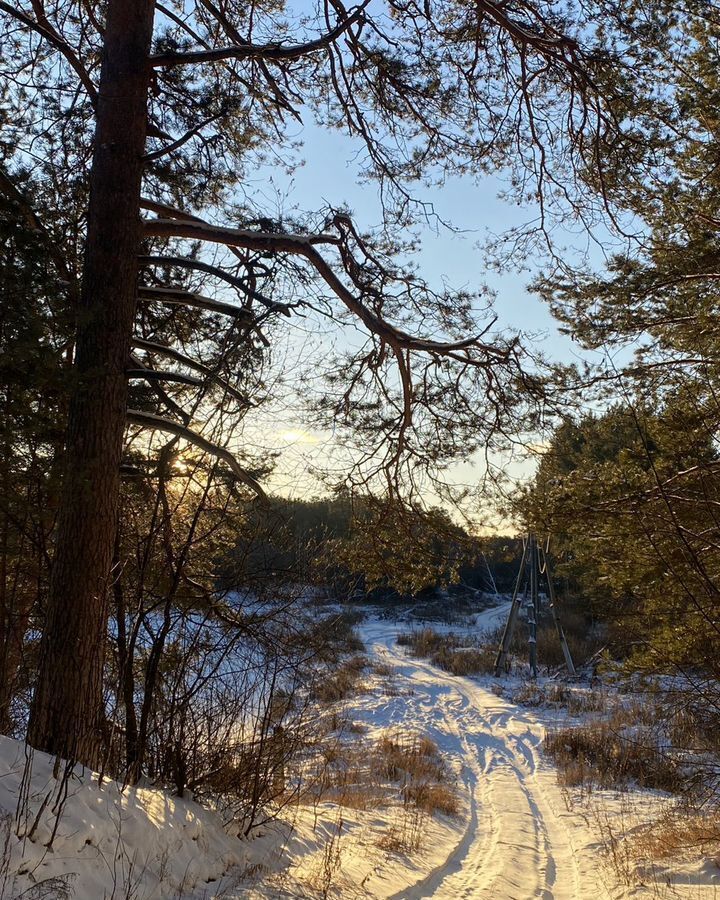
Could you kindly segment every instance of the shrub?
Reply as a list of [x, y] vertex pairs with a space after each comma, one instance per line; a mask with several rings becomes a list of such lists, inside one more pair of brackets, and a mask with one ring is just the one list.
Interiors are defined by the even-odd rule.
[[317, 647], [318, 658], [330, 662], [337, 662], [344, 654], [365, 652], [365, 647], [354, 627], [365, 617], [362, 612], [348, 610], [341, 613], [335, 613], [319, 619], [311, 630], [309, 641]]

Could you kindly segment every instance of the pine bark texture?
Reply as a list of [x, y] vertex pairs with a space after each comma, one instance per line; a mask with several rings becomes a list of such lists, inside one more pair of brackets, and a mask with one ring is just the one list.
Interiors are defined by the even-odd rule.
[[82, 287], [77, 326], [76, 356], [67, 435], [67, 461], [39, 673], [31, 711], [28, 739], [33, 747], [99, 768], [103, 753], [103, 670], [107, 635], [108, 597], [119, 492], [119, 473], [126, 409], [126, 368], [135, 310], [140, 227], [139, 203], [147, 122], [148, 62], [153, 28], [154, 0], [112, 0], [108, 5], [103, 61], [99, 89]]

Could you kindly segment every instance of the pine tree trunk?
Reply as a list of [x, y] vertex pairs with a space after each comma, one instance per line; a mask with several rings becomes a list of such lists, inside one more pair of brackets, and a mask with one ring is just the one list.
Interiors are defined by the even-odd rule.
[[119, 471], [126, 407], [126, 366], [135, 309], [137, 266], [140, 236], [139, 200], [147, 123], [148, 61], [153, 26], [154, 0], [109, 0], [91, 176], [88, 227], [77, 328], [76, 357], [67, 436], [67, 458], [46, 622], [42, 641], [40, 669], [31, 711], [28, 740], [35, 747], [97, 768], [102, 760], [103, 674], [108, 615], [108, 594], [119, 489]]

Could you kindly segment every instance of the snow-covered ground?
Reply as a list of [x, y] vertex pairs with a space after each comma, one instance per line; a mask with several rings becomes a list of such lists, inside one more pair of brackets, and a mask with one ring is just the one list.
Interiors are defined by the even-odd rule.
[[[644, 883], [621, 884], [603, 849], [602, 825], [616, 834], [635, 826], [634, 816], [651, 816], [666, 800], [643, 792], [595, 792], [589, 804], [560, 789], [554, 767], [539, 751], [546, 728], [558, 723], [564, 714], [551, 710], [527, 710], [494, 693], [491, 679], [457, 678], [421, 660], [410, 659], [394, 641], [402, 625], [370, 617], [360, 629], [377, 669], [366, 676], [367, 690], [343, 702], [337, 716], [351, 724], [343, 741], [356, 739], [362, 754], [384, 735], [428, 736], [441, 751], [458, 798], [458, 814], [426, 816], [414, 821], [421, 831], [414, 849], [387, 843], [393, 829], [413, 827], [399, 798], [364, 808], [339, 807], [328, 795], [284, 809], [281, 822], [264, 826], [252, 841], [240, 841], [215, 815], [194, 803], [151, 788], [124, 789], [86, 774], [72, 776], [59, 793], [50, 758], [35, 753], [31, 780], [23, 779], [27, 761], [22, 744], [0, 738], [0, 808], [7, 813], [9, 865], [0, 869], [0, 897], [19, 897], [45, 879], [63, 877], [77, 900], [178, 897], [201, 898], [347, 897], [509, 900], [616, 900], [647, 897], [720, 898], [720, 870], [712, 861], [683, 863], [649, 874]], [[487, 630], [501, 624], [508, 610], [505, 604], [480, 614], [473, 627]], [[62, 884], [45, 881], [47, 891], [25, 896], [61, 897]], [[47, 847], [61, 809], [51, 848]]]

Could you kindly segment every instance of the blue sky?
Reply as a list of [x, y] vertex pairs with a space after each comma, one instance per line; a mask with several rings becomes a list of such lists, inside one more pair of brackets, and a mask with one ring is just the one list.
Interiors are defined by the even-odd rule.
[[[458, 177], [431, 191], [418, 186], [418, 196], [431, 201], [440, 217], [452, 222], [460, 234], [441, 227], [419, 227], [423, 247], [416, 260], [420, 275], [437, 287], [445, 280], [450, 287], [474, 290], [486, 283], [496, 294], [495, 308], [499, 328], [524, 332], [527, 343], [538, 343], [544, 355], [567, 363], [587, 355], [567, 336], [561, 334], [545, 305], [525, 288], [532, 275], [528, 271], [499, 273], [486, 270], [479, 246], [489, 234], [497, 234], [534, 218], [534, 209], [522, 209], [498, 197], [504, 186], [501, 177], [486, 177], [479, 183], [469, 177]], [[282, 207], [288, 215], [294, 206], [301, 211], [316, 210], [327, 204], [336, 206], [348, 205], [361, 232], [381, 223], [380, 203], [373, 184], [358, 184], [354, 142], [340, 133], [308, 126], [298, 135], [304, 142], [302, 156], [306, 162], [291, 177], [278, 168], [259, 171], [244, 187], [273, 205], [275, 192], [282, 198]], [[333, 458], [342, 469], [341, 458], [333, 445], [333, 436], [306, 429], [291, 407], [279, 405], [268, 416], [261, 427], [268, 451], [282, 448], [283, 456], [270, 488], [295, 497], [317, 493], [316, 483], [308, 473], [314, 464], [322, 467]], [[483, 463], [458, 465], [453, 480], [471, 484], [479, 478]], [[510, 463], [515, 476], [529, 475], [535, 467], [531, 461]], [[257, 445], [259, 438], [255, 431], [252, 441]]]
[[[449, 179], [442, 187], [428, 189], [418, 186], [417, 193], [422, 199], [431, 201], [440, 217], [450, 222], [463, 233], [454, 233], [442, 227], [420, 227], [422, 250], [417, 259], [421, 276], [438, 285], [444, 277], [451, 287], [474, 289], [486, 282], [497, 294], [496, 310], [499, 315], [499, 325], [528, 332], [543, 331], [546, 352], [566, 359], [578, 349], [567, 337], [559, 335], [554, 321], [541, 301], [527, 292], [524, 286], [530, 277], [527, 272], [501, 274], [484, 271], [482, 256], [476, 245], [492, 233], [498, 234], [533, 217], [533, 210], [523, 209], [497, 198], [504, 185], [501, 177], [486, 177], [479, 184], [469, 177]], [[352, 161], [357, 145], [339, 132], [307, 126], [299, 133], [304, 143], [303, 156], [305, 163], [290, 178], [275, 170], [272, 177], [277, 189], [285, 195], [287, 205], [295, 204], [302, 210], [318, 209], [324, 202], [337, 206], [348, 204], [361, 231], [381, 222], [380, 205], [373, 184], [357, 184], [357, 164]]]

